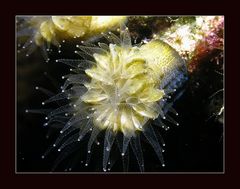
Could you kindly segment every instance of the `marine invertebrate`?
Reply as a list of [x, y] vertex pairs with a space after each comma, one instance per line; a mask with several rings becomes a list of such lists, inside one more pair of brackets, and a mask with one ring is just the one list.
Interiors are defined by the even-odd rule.
[[[29, 56], [37, 46], [42, 48], [46, 59], [48, 60], [46, 51], [49, 51], [50, 44], [58, 47], [60, 52], [61, 43], [66, 40], [75, 38], [88, 39], [94, 36], [96, 36], [103, 32], [116, 29], [119, 24], [123, 24], [126, 20], [126, 16], [37, 16], [21, 17], [21, 16], [16, 18], [19, 23], [17, 29], [18, 30], [17, 34], [18, 38], [25, 36], [30, 36], [23, 46], [19, 45], [24, 49], [29, 49], [25, 56]], [[45, 42], [47, 47], [45, 49]]]
[[[159, 40], [153, 40], [145, 44], [132, 45], [131, 38], [127, 29], [122, 29], [120, 33], [120, 38], [112, 33], [104, 36], [109, 40], [110, 44], [99, 43], [98, 46], [92, 45], [76, 45], [81, 50], [75, 52], [83, 58], [78, 60], [62, 59], [57, 60], [73, 67], [73, 73], [62, 77], [66, 80], [61, 89], [62, 92], [43, 102], [43, 105], [63, 99], [67, 99], [71, 102], [54, 110], [45, 111], [47, 114], [45, 126], [50, 125], [54, 122], [60, 122], [64, 124], [59, 137], [53, 145], [61, 151], [71, 143], [81, 141], [89, 135], [86, 166], [88, 165], [90, 158], [92, 145], [97, 139], [99, 133], [105, 132], [102, 164], [104, 172], [108, 170], [110, 153], [115, 141], [118, 143], [120, 154], [124, 159], [128, 155], [127, 150], [130, 145], [135, 155], [141, 171], [144, 171], [144, 160], [141, 146], [140, 135], [144, 135], [149, 142], [163, 166], [165, 166], [162, 154], [163, 150], [164, 142], [160, 143], [151, 124], [153, 122], [157, 122], [159, 126], [168, 129], [164, 122], [169, 121], [178, 126], [176, 121], [168, 115], [168, 111], [172, 111], [176, 114], [175, 110], [171, 107], [171, 103], [174, 99], [172, 95], [183, 85], [187, 78], [187, 71], [185, 62], [178, 54], [175, 50], [165, 43]], [[74, 133], [77, 129], [79, 133]]]

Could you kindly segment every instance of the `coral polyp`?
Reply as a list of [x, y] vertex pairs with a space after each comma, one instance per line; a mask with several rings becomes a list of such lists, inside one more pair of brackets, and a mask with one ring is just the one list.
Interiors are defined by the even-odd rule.
[[[111, 30], [115, 30], [119, 24], [123, 24], [126, 20], [126, 16], [34, 16], [30, 17], [19, 17], [17, 22], [19, 22], [18, 33], [18, 38], [24, 36], [28, 36], [29, 38], [22, 47], [24, 49], [30, 47], [27, 53], [27, 57], [35, 48], [33, 47], [40, 47], [45, 48], [46, 43], [48, 47], [48, 52], [51, 44], [60, 48], [62, 42], [65, 42], [65, 40], [71, 40], [75, 38], [88, 39], [100, 35], [101, 32], [105, 32]], [[46, 57], [46, 51], [45, 54]]]
[[[168, 111], [176, 112], [171, 106], [174, 96], [178, 88], [180, 88], [187, 79], [185, 62], [181, 58], [170, 46], [159, 40], [153, 40], [145, 44], [132, 45], [130, 35], [127, 29], [120, 31], [120, 38], [112, 33], [104, 36], [109, 40], [110, 44], [99, 43], [98, 46], [85, 44], [77, 45], [79, 51], [74, 51], [84, 59], [73, 60], [69, 59], [60, 59], [56, 62], [62, 62], [73, 67], [73, 73], [62, 77], [67, 80], [61, 88], [62, 92], [41, 103], [44, 105], [51, 102], [63, 99], [69, 99], [70, 103], [50, 112], [47, 116], [48, 121], [45, 125], [49, 125], [56, 120], [61, 120], [65, 123], [60, 136], [52, 147], [58, 147], [58, 151], [62, 151], [65, 147], [74, 142], [81, 141], [89, 135], [87, 159], [86, 166], [89, 163], [92, 146], [97, 139], [100, 133], [105, 132], [102, 164], [104, 172], [108, 170], [110, 156], [115, 140], [118, 145], [119, 151], [123, 159], [128, 157], [128, 148], [130, 145], [136, 157], [140, 170], [144, 172], [144, 160], [139, 136], [143, 134], [152, 147], [163, 166], [165, 166], [162, 153], [163, 151], [164, 142], [160, 143], [152, 126], [153, 121], [163, 128], [168, 129], [164, 122], [166, 120], [176, 125], [179, 125], [173, 118], [168, 115]], [[70, 133], [77, 128], [79, 133], [71, 135]], [[64, 142], [66, 135], [69, 138]], [[66, 116], [70, 118], [66, 121]], [[173, 99], [170, 99], [172, 94]]]
[[142, 128], [148, 119], [154, 119], [158, 117], [157, 103], [155, 103], [164, 97], [164, 90], [159, 90], [154, 81], [150, 75], [150, 71], [146, 64], [145, 60], [140, 55], [139, 49], [125, 48], [110, 44], [110, 52], [105, 53], [104, 55], [98, 54], [94, 54], [93, 56], [96, 61], [96, 66], [86, 70], [86, 74], [91, 77], [91, 82], [87, 84], [88, 92], [84, 94], [81, 98], [84, 102], [93, 105], [95, 111], [93, 115], [94, 120], [94, 124], [102, 129], [106, 129], [109, 128], [115, 132], [120, 131], [124, 133], [124, 136], [134, 136], [136, 130], [142, 130]]
[[[83, 95], [81, 99], [84, 103], [91, 104], [94, 110], [93, 117], [94, 125], [102, 129], [110, 129], [114, 132], [121, 131], [125, 137], [130, 137], [135, 136], [136, 131], [142, 131], [145, 124], [150, 120], [156, 119], [160, 114], [163, 116], [162, 108], [157, 102], [164, 99], [165, 93], [164, 89], [159, 87], [160, 83], [163, 87], [163, 81], [166, 76], [167, 69], [173, 71], [173, 67], [183, 66], [181, 61], [178, 57], [174, 57], [169, 50], [167, 45], [158, 40], [156, 41], [152, 41], [140, 48], [131, 46], [131, 40], [120, 45], [114, 44], [109, 45], [109, 51], [103, 52], [103, 54], [93, 53], [96, 64], [91, 68], [84, 71], [91, 78], [91, 82], [84, 85], [88, 88], [88, 92]], [[129, 36], [124, 36], [124, 40], [130, 40]], [[85, 50], [85, 48], [79, 46], [79, 48]], [[125, 31], [124, 35], [128, 35]]]
[[[131, 148], [137, 160], [140, 171], [144, 171], [144, 157], [141, 145], [141, 134], [145, 137], [154, 150], [162, 165], [165, 166], [162, 153], [165, 144], [161, 138], [158, 138], [152, 125], [156, 125], [167, 130], [169, 127], [163, 122], [167, 121], [177, 125], [179, 124], [172, 118], [168, 115], [168, 111], [177, 114], [171, 106], [181, 87], [187, 79], [187, 71], [185, 62], [178, 54], [175, 50], [165, 43], [159, 40], [154, 40], [144, 43], [132, 45], [131, 38], [127, 28], [121, 29], [119, 37], [109, 31], [109, 35], [103, 34], [105, 38], [109, 41], [109, 44], [103, 43], [96, 45], [82, 42], [82, 44], [76, 46], [79, 50], [74, 53], [81, 55], [82, 59], [59, 59], [55, 61], [64, 63], [73, 67], [71, 74], [61, 77], [66, 80], [62, 87], [60, 93], [41, 103], [46, 106], [49, 103], [65, 99], [69, 103], [54, 110], [42, 110], [47, 113], [45, 126], [56, 125], [56, 122], [63, 127], [60, 132], [60, 135], [50, 149], [56, 148], [60, 151], [64, 151], [66, 147], [73, 143], [82, 141], [88, 138], [86, 163], [86, 167], [90, 162], [93, 143], [101, 140], [102, 133], [106, 132], [103, 139], [103, 156], [102, 163], [103, 171], [110, 170], [111, 150], [117, 146], [124, 162], [129, 157], [129, 148]], [[49, 152], [49, 150], [43, 155], [43, 159]], [[35, 112], [32, 110], [27, 110], [27, 112]], [[43, 89], [37, 87], [38, 91]]]

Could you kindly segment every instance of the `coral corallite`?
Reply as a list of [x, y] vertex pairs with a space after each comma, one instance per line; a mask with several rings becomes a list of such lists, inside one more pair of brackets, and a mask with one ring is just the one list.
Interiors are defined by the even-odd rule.
[[[67, 78], [62, 88], [62, 92], [46, 101], [43, 104], [65, 98], [71, 99], [70, 104], [59, 108], [49, 113], [47, 117], [51, 121], [57, 116], [72, 113], [72, 117], [66, 122], [57, 141], [61, 139], [61, 135], [66, 136], [69, 134], [68, 130], [73, 127], [80, 129], [78, 136], [62, 144], [58, 149], [61, 150], [68, 144], [75, 141], [80, 141], [89, 133], [87, 165], [90, 158], [91, 149], [100, 132], [105, 131], [103, 157], [103, 171], [108, 170], [108, 166], [111, 150], [115, 142], [118, 144], [119, 150], [124, 159], [127, 155], [128, 146], [130, 145], [135, 155], [141, 171], [144, 171], [144, 160], [141, 146], [140, 135], [143, 134], [151, 145], [156, 153], [163, 166], [165, 165], [162, 154], [164, 143], [160, 143], [158, 138], [151, 124], [153, 122], [157, 122], [159, 126], [167, 128], [164, 123], [165, 120], [178, 125], [167, 113], [170, 111], [175, 112], [169, 101], [170, 95], [175, 93], [176, 89], [182, 86], [186, 78], [186, 67], [185, 63], [177, 53], [167, 44], [159, 40], [153, 40], [145, 44], [132, 46], [130, 36], [127, 30], [120, 32], [120, 38], [111, 33], [107, 38], [111, 44], [99, 43], [99, 46], [76, 45], [82, 51], [75, 51], [85, 59], [76, 60], [62, 59], [56, 61], [65, 63], [74, 67], [76, 72], [63, 78]], [[59, 145], [59, 142], [55, 142], [54, 146]]]

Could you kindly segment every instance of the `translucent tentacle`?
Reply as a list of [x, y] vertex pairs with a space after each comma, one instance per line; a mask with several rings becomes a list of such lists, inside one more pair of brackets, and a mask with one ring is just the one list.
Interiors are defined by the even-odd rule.
[[48, 114], [48, 117], [51, 117], [56, 115], [59, 114], [67, 112], [69, 113], [75, 111], [72, 105], [71, 104], [67, 104], [67, 105], [62, 106], [52, 111]]
[[35, 89], [40, 91], [48, 96], [49, 96], [49, 97], [54, 95], [55, 94], [47, 89], [40, 87], [36, 86]]
[[53, 145], [53, 147], [55, 147], [59, 145], [62, 141], [62, 140], [73, 132], [77, 130], [78, 130], [78, 128], [72, 127], [70, 128], [63, 133], [61, 133], [59, 137], [58, 137]]
[[158, 158], [162, 164], [162, 166], [166, 165], [164, 163], [162, 152], [162, 148], [159, 143], [155, 133], [151, 125], [150, 125], [146, 127], [145, 128], [143, 132], [144, 135], [147, 139], [153, 148], [156, 153]]
[[52, 109], [26, 109], [25, 112], [28, 113], [44, 114], [47, 114], [45, 115], [49, 114], [50, 111], [51, 113]]
[[133, 136], [130, 142], [132, 148], [136, 158], [138, 162], [139, 166], [141, 172], [144, 172], [144, 160], [141, 146], [140, 139], [140, 137], [138, 133], [134, 138]]
[[67, 147], [63, 150], [55, 161], [52, 167], [51, 171], [55, 171], [55, 170], [60, 163], [68, 156], [73, 153], [78, 149], [78, 148], [77, 144], [76, 146], [72, 147], [74, 146], [69, 146]]
[[92, 54], [98, 53], [99, 54], [103, 54], [108, 52], [103, 49], [98, 47], [89, 47], [85, 46], [77, 45], [77, 49], [78, 48], [87, 54], [87, 55], [92, 56], [94, 55]]
[[123, 157], [122, 155], [123, 170], [125, 172], [129, 171], [128, 170], [129, 164], [129, 149], [128, 147], [125, 153]]
[[81, 96], [83, 94], [86, 92], [86, 88], [82, 86], [77, 86], [73, 87], [54, 96], [48, 99], [42, 103], [43, 105], [48, 103], [64, 99], [68, 99]]
[[98, 44], [100, 48], [105, 49], [103, 50], [109, 51], [109, 46], [107, 44], [103, 43], [101, 43], [99, 42]]
[[115, 139], [115, 134], [109, 129], [107, 129], [105, 134], [104, 145], [103, 160], [103, 170], [106, 171], [107, 171], [107, 164], [108, 162], [111, 149], [112, 146]]
[[127, 47], [131, 47], [132, 45], [131, 40], [130, 33], [129, 33], [127, 28], [126, 28], [120, 32], [121, 45]]
[[86, 134], [92, 130], [92, 122], [89, 118], [86, 123], [86, 125], [83, 121], [79, 127], [80, 127], [79, 135], [78, 140], [78, 141], [82, 140]]
[[67, 146], [75, 142], [77, 142], [77, 139], [79, 135], [80, 134], [76, 133], [72, 135], [70, 135], [72, 136], [68, 138], [58, 149], [59, 153], [61, 151]]
[[175, 121], [172, 117], [167, 114], [166, 115], [166, 120], [172, 123], [177, 126], [179, 126], [179, 123]]
[[123, 140], [122, 153], [121, 155], [124, 156], [129, 144], [129, 143], [131, 139], [131, 137], [127, 137], [123, 136]]
[[90, 117], [90, 116], [79, 114], [74, 116], [65, 124], [64, 128], [59, 132], [61, 133], [65, 132], [67, 129], [74, 125], [78, 123], [79, 124], [78, 127], [82, 126], [86, 119], [87, 120], [89, 121]]

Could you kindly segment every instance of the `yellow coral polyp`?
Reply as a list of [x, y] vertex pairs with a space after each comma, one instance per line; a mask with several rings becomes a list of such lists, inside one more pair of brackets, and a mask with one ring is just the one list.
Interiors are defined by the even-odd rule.
[[[48, 103], [64, 99], [71, 99], [71, 103], [60, 107], [52, 111], [48, 114], [47, 119], [52, 120], [57, 119], [71, 115], [60, 132], [61, 134], [56, 143], [67, 137], [69, 138], [59, 147], [58, 152], [71, 142], [80, 141], [89, 133], [91, 133], [87, 148], [88, 152], [86, 166], [87, 166], [90, 159], [91, 149], [94, 142], [98, 141], [98, 137], [100, 133], [105, 132], [103, 147], [103, 170], [106, 171], [109, 164], [110, 151], [116, 139], [122, 156], [128, 156], [127, 148], [130, 145], [137, 159], [141, 171], [144, 171], [144, 162], [140, 140], [140, 134], [142, 133], [152, 146], [163, 166], [165, 166], [162, 154], [163, 151], [150, 122], [151, 120], [167, 130], [168, 128], [164, 124], [161, 119], [172, 122], [173, 124], [178, 125], [176, 121], [168, 115], [166, 115], [168, 111], [175, 112], [168, 100], [169, 93], [176, 92], [177, 88], [181, 87], [186, 79], [186, 67], [185, 63], [177, 53], [167, 44], [159, 40], [153, 40], [146, 44], [133, 46], [132, 47], [130, 35], [127, 29], [120, 32], [120, 39], [112, 33], [108, 35], [103, 35], [110, 43], [109, 45], [99, 42], [99, 47], [93, 44], [85, 43], [75, 46], [82, 51], [74, 51], [83, 57], [79, 60], [71, 59], [60, 59], [56, 62], [61, 62], [74, 67], [74, 73], [62, 77], [67, 79], [61, 88], [62, 92], [41, 103], [44, 105]], [[80, 133], [75, 133], [75, 128], [70, 127], [76, 127]], [[179, 97], [180, 93], [175, 96]], [[50, 29], [48, 33], [52, 33]], [[166, 146], [163, 142], [162, 146]]]
[[140, 47], [129, 47], [113, 44], [109, 45], [109, 51], [101, 54], [95, 53], [93, 56], [97, 64], [84, 72], [91, 78], [91, 82], [87, 84], [88, 92], [84, 94], [81, 98], [83, 102], [91, 104], [94, 108], [93, 122], [98, 127], [102, 129], [110, 128], [114, 131], [121, 131], [126, 136], [133, 136], [137, 130], [142, 130], [147, 121], [156, 119], [159, 115], [160, 111], [157, 102], [163, 98], [165, 94], [164, 90], [159, 89], [159, 84], [164, 75], [164, 71], [173, 69], [176, 65], [177, 59], [171, 47], [158, 40], [156, 41], [152, 41]]
[[126, 16], [52, 16], [50, 17], [33, 17], [29, 24], [34, 27], [38, 27], [38, 31], [35, 35], [35, 43], [40, 46], [45, 41], [54, 45], [58, 45], [60, 40], [78, 37], [82, 39], [86, 39], [96, 35], [98, 35], [102, 32], [105, 32], [109, 30], [116, 29], [118, 26], [126, 21]]
[[50, 43], [54, 40], [56, 34], [55, 33], [55, 28], [54, 24], [51, 21], [47, 20], [49, 21], [44, 21], [40, 26], [40, 33], [45, 40]]
[[54, 24], [56, 28], [56, 30], [58, 30], [64, 33], [66, 35], [64, 36], [73, 37], [81, 37], [83, 36], [90, 31], [90, 27], [92, 18], [91, 16], [52, 16], [52, 21]]
[[125, 16], [92, 16], [91, 24], [90, 28], [90, 32], [91, 31], [97, 34], [105, 31], [109, 29], [110, 28], [115, 28], [119, 26], [121, 24], [125, 22], [127, 17]]

